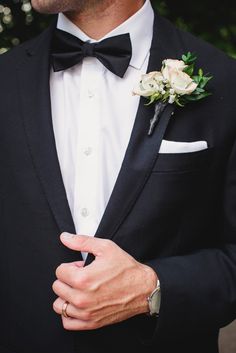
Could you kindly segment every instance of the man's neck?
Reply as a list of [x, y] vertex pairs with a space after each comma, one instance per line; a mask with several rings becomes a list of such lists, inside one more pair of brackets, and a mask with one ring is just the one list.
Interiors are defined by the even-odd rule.
[[108, 33], [124, 22], [130, 17], [138, 11], [144, 4], [145, 0], [115, 0], [111, 1], [109, 0], [105, 0], [100, 2], [92, 8], [86, 10], [81, 12], [69, 12], [64, 14], [86, 34], [91, 38], [98, 40], [105, 36]]

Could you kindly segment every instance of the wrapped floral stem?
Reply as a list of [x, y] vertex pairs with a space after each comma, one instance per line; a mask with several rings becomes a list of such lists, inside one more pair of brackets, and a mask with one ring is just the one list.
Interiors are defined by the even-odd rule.
[[154, 129], [158, 122], [161, 115], [165, 109], [167, 105], [167, 103], [159, 102], [160, 103], [156, 103], [155, 108], [155, 112], [153, 117], [150, 121], [150, 125], [148, 133], [148, 136], [151, 136], [154, 130]]

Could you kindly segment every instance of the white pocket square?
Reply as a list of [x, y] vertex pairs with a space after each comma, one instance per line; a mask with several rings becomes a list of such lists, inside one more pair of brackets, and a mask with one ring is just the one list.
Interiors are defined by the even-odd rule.
[[208, 148], [208, 145], [206, 141], [185, 142], [179, 142], [164, 140], [162, 140], [161, 146], [159, 152], [160, 154], [164, 154], [171, 153], [169, 154], [180, 153], [188, 153], [200, 151], [204, 150]]

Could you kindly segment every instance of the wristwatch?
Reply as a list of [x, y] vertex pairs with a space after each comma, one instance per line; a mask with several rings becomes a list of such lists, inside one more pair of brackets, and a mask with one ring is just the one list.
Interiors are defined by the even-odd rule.
[[161, 300], [161, 292], [160, 283], [158, 279], [157, 284], [157, 286], [156, 287], [147, 299], [149, 307], [149, 311], [148, 315], [155, 317], [158, 317], [159, 315]]

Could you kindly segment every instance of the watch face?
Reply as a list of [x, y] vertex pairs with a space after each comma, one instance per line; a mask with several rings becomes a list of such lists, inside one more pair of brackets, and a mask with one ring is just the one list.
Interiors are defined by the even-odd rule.
[[158, 314], [160, 310], [161, 298], [161, 293], [160, 288], [157, 288], [157, 289], [153, 294], [150, 299], [150, 312], [154, 314]]

